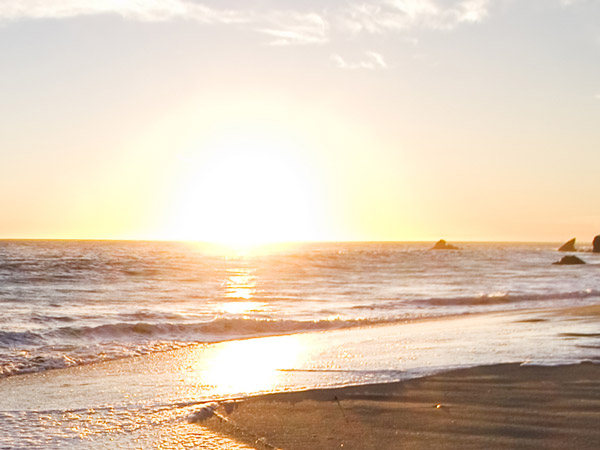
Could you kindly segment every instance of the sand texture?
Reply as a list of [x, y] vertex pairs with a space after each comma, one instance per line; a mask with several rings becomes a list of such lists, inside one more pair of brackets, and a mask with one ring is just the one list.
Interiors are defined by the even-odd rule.
[[216, 412], [226, 420], [214, 416], [201, 424], [261, 449], [309, 450], [330, 449], [358, 450], [379, 449], [600, 449], [600, 365], [585, 363], [571, 366], [547, 367], [506, 364], [457, 370], [443, 374], [403, 382], [260, 396], [237, 402], [233, 411], [225, 412], [225, 405], [220, 405]]

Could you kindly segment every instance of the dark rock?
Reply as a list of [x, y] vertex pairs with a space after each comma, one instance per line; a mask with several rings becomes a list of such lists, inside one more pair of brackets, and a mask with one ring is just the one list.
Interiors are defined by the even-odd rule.
[[565, 256], [559, 261], [552, 264], [557, 265], [568, 265], [587, 264], [582, 260], [576, 256], [572, 255], [567, 255], [569, 256]]
[[432, 248], [432, 250], [457, 250], [460, 248], [453, 245], [449, 244], [443, 239], [440, 239]]
[[593, 243], [593, 252], [600, 253], [600, 235], [598, 235], [594, 238]]
[[563, 244], [558, 250], [558, 251], [567, 252], [576, 252], [575, 245], [576, 238], [572, 238], [572, 239]]

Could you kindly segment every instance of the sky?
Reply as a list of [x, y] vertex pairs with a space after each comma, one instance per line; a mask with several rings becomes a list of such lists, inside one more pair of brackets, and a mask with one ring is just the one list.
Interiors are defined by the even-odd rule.
[[286, 240], [438, 240], [565, 241], [573, 237], [588, 243], [600, 230], [600, 0], [132, 0], [0, 1], [0, 238], [184, 239], [243, 243]]

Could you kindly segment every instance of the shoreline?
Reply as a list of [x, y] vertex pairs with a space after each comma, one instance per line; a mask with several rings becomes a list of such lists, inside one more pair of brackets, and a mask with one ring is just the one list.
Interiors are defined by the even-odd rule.
[[[506, 368], [515, 366], [518, 373], [532, 371], [549, 372], [548, 383], [563, 383], [570, 378], [593, 384], [593, 397], [600, 393], [600, 372], [596, 364], [575, 364], [588, 360], [600, 362], [597, 328], [600, 306], [568, 308], [576, 314], [568, 316], [553, 309], [471, 315], [398, 324], [384, 324], [365, 327], [256, 338], [190, 347], [135, 357], [0, 379], [0, 395], [3, 399], [0, 418], [4, 418], [5, 428], [0, 430], [0, 445], [5, 431], [9, 448], [20, 436], [40, 436], [56, 448], [71, 439], [75, 449], [83, 436], [101, 445], [116, 438], [120, 448], [139, 448], [138, 442], [147, 442], [150, 449], [157, 439], [171, 439], [175, 448], [187, 443], [192, 447], [221, 449], [258, 448], [255, 440], [265, 437], [264, 442], [289, 450], [344, 448], [351, 448], [351, 441], [341, 441], [331, 448], [331, 440], [343, 435], [362, 443], [355, 450], [398, 448], [398, 438], [385, 433], [392, 428], [408, 443], [416, 436], [402, 432], [430, 422], [427, 413], [459, 411], [454, 407], [471, 398], [472, 404], [462, 404], [470, 418], [464, 426], [475, 423], [488, 413], [478, 400], [510, 383], [520, 392], [524, 391], [535, 404], [546, 401], [554, 393], [548, 390], [540, 398], [524, 378], [511, 380]], [[220, 406], [217, 412], [253, 437], [254, 441], [236, 446], [230, 442], [242, 439], [221, 423], [190, 423], [190, 418], [209, 403], [246, 405], [227, 416]], [[362, 420], [356, 423], [368, 434], [356, 436], [357, 427], [349, 426], [343, 416], [366, 408], [369, 417], [401, 416], [403, 428], [392, 422]], [[316, 443], [305, 437], [279, 443], [279, 436], [291, 425], [306, 424], [317, 427], [328, 423], [324, 430], [314, 432]], [[571, 385], [559, 392], [564, 401], [586, 402]], [[272, 436], [264, 430], [254, 429], [256, 422], [281, 418]], [[477, 391], [456, 399], [440, 396], [444, 392], [458, 392], [469, 384]], [[237, 417], [248, 405], [260, 404], [245, 423]], [[489, 400], [496, 418], [506, 413], [496, 396]], [[435, 435], [456, 443], [456, 433], [443, 429]], [[468, 446], [461, 443], [446, 448], [488, 448], [488, 442], [478, 441], [479, 445]], [[349, 395], [375, 389], [377, 395], [355, 398]], [[334, 392], [341, 404], [317, 398]], [[583, 377], [582, 368], [595, 371], [593, 380]], [[403, 392], [414, 392], [407, 402], [398, 400]], [[520, 413], [526, 416], [544, 412], [529, 408]], [[219, 435], [228, 443], [221, 446], [211, 444]], [[594, 405], [594, 421], [598, 423], [599, 398]], [[118, 435], [106, 430], [106, 423], [113, 424]], [[482, 423], [496, 433], [498, 425]], [[372, 436], [381, 436], [381, 442], [368, 440]], [[512, 445], [499, 448], [537, 448]], [[339, 430], [334, 436], [327, 435], [328, 430]], [[439, 446], [436, 442], [428, 441], [427, 447]], [[304, 440], [313, 446], [298, 447]], [[421, 449], [419, 442], [408, 448]], [[292, 398], [300, 401], [275, 401]]]
[[[126, 382], [137, 396], [152, 398], [152, 392], [140, 392], [143, 383], [153, 383], [160, 392], [189, 392], [191, 386], [211, 387], [200, 395], [186, 394], [185, 401], [197, 402], [242, 397], [276, 391], [295, 391], [299, 389], [371, 384], [368, 372], [381, 374], [377, 382], [386, 382], [422, 377], [449, 370], [499, 363], [523, 362], [545, 365], [568, 365], [588, 360], [599, 361], [598, 347], [575, 344], [588, 338], [595, 339], [597, 333], [585, 333], [596, 329], [596, 320], [600, 315], [600, 303], [566, 308], [528, 309], [430, 317], [343, 328], [251, 337], [213, 343], [195, 343], [176, 349], [4, 377], [0, 377], [0, 392], [9, 389], [9, 398], [14, 399], [12, 390], [23, 391], [27, 384], [44, 393], [41, 398], [55, 398], [55, 388], [63, 385], [79, 397], [81, 387], [91, 384], [102, 386], [104, 392], [116, 393], [120, 391], [119, 383]], [[213, 390], [214, 376], [233, 368], [231, 362], [240, 365], [251, 364], [257, 378], [280, 378], [278, 383], [268, 382]], [[543, 330], [544, 336], [551, 332], [558, 351], [524, 344], [532, 331], [536, 335]], [[248, 359], [248, 355], [265, 356], [265, 352], [272, 353], [268, 358]], [[326, 380], [326, 373], [342, 375], [336, 380]], [[568, 317], [568, 321], [555, 322], [555, 316]], [[286, 358], [292, 352], [296, 354], [294, 358]]]
[[[536, 315], [545, 316], [560, 315], [580, 317], [600, 317], [600, 303], [592, 302], [591, 304], [579, 305], [573, 305], [566, 307], [556, 307], [532, 308], [528, 307], [491, 311], [483, 311], [413, 317], [408, 317], [391, 320], [374, 321], [370, 323], [361, 323], [345, 326], [317, 329], [309, 329], [251, 335], [251, 336], [234, 337], [222, 340], [201, 342], [190, 342], [178, 347], [155, 351], [138, 355], [122, 356], [60, 367], [53, 367], [42, 370], [32, 370], [6, 375], [0, 374], [0, 381], [17, 377], [32, 376], [63, 371], [75, 370], [79, 368], [100, 365], [117, 363], [121, 361], [134, 361], [151, 357], [155, 355], [167, 355], [188, 350], [194, 350], [217, 345], [226, 345], [231, 343], [283, 337], [324, 334], [348, 331], [352, 332], [380, 328], [443, 322], [455, 320], [484, 318], [489, 317], [508, 317], [521, 315], [532, 316]], [[531, 319], [536, 321], [540, 319]]]
[[510, 363], [459, 369], [406, 381], [253, 396], [233, 403], [223, 403], [215, 410], [217, 414], [205, 420], [198, 420], [198, 425], [258, 449], [308, 450], [313, 449], [394, 449], [398, 448], [421, 449], [429, 448], [448, 449], [465, 448], [508, 449], [561, 448], [595, 449], [600, 447], [600, 430], [597, 426], [600, 419], [600, 364], [586, 363], [558, 366], [539, 366]]
[[[149, 352], [144, 354], [114, 357], [75, 364], [62, 367], [51, 367], [40, 370], [25, 371], [7, 375], [0, 373], [0, 381], [10, 378], [22, 376], [29, 376], [51, 372], [77, 369], [81, 367], [108, 364], [126, 360], [135, 360], [139, 358], [146, 358], [153, 355], [167, 354], [188, 349], [195, 349], [204, 347], [258, 339], [294, 336], [298, 335], [319, 334], [348, 330], [349, 331], [382, 327], [389, 327], [449, 320], [482, 316], [525, 314], [537, 312], [546, 312], [561, 311], [556, 308], [535, 309], [526, 308], [520, 309], [477, 312], [468, 312], [460, 314], [445, 314], [426, 316], [401, 318], [389, 320], [382, 319], [370, 322], [366, 319], [351, 325], [317, 329], [303, 329], [271, 333], [258, 333], [254, 335], [228, 338], [221, 340], [198, 342], [190, 342], [175, 348], [171, 348]], [[600, 304], [596, 305], [600, 308]]]

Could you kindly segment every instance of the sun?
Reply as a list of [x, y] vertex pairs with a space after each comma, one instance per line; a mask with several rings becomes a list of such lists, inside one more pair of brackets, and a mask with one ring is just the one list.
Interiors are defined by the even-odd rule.
[[256, 246], [276, 242], [310, 240], [313, 236], [315, 197], [314, 181], [293, 145], [284, 141], [253, 136], [222, 139], [207, 150], [199, 150], [196, 156], [185, 160], [185, 166], [179, 177], [176, 197], [169, 227], [169, 235], [172, 239], [201, 241], [240, 247]]

